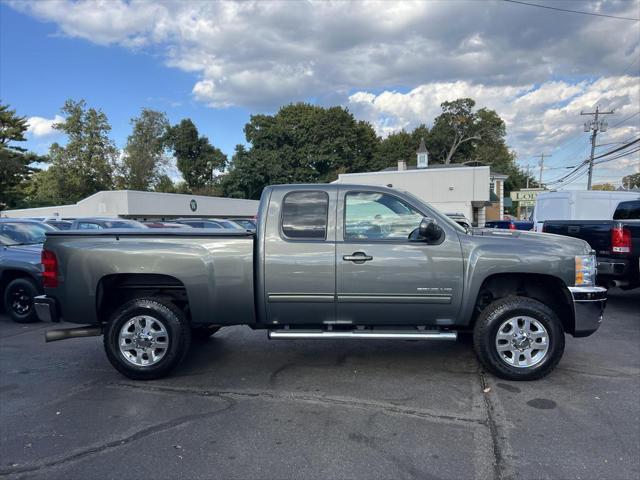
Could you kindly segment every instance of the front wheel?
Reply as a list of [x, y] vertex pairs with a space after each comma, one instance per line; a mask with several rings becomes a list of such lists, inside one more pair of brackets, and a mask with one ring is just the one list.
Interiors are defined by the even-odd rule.
[[107, 356], [112, 365], [123, 375], [136, 380], [149, 380], [163, 377], [179, 364], [187, 352], [191, 341], [191, 331], [182, 311], [170, 302], [149, 298], [132, 299], [113, 314], [105, 330], [104, 345]]
[[565, 342], [564, 332], [559, 320], [553, 311], [541, 302], [528, 297], [510, 296], [493, 302], [484, 309], [477, 319], [474, 329], [474, 347], [479, 360], [486, 369], [498, 377], [509, 380], [533, 380], [541, 378], [550, 373], [557, 365], [563, 355]]

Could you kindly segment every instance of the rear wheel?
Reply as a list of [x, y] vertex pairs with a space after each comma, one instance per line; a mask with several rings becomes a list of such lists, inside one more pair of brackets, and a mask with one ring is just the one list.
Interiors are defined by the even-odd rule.
[[484, 309], [478, 318], [474, 330], [474, 347], [479, 360], [486, 369], [498, 377], [510, 380], [534, 380], [544, 377], [555, 368], [563, 355], [565, 342], [563, 329], [558, 318], [552, 310], [537, 300], [525, 297], [511, 296], [493, 302]]
[[187, 353], [191, 339], [191, 331], [182, 311], [170, 302], [151, 298], [132, 299], [113, 314], [105, 330], [104, 345], [107, 356], [112, 365], [122, 374], [132, 379], [145, 380], [160, 378], [166, 375], [177, 366]]
[[3, 300], [7, 313], [15, 322], [22, 323], [30, 323], [38, 320], [34, 307], [33, 300], [39, 293], [39, 289], [34, 281], [28, 278], [16, 278], [7, 284], [4, 294]]

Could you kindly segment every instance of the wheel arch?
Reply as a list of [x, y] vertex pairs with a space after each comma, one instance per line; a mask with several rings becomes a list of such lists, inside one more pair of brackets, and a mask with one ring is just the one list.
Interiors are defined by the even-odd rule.
[[34, 273], [29, 271], [13, 268], [8, 268], [0, 272], [0, 290], [4, 291], [4, 288], [8, 283], [17, 278], [27, 278], [35, 282], [40, 291], [42, 291], [41, 279]]
[[168, 301], [174, 304], [184, 313], [186, 318], [190, 320], [188, 295], [184, 284], [176, 277], [164, 274], [142, 273], [124, 273], [122, 274], [109, 274], [102, 277], [98, 282], [96, 288], [96, 312], [98, 321], [103, 324], [107, 322], [115, 310], [127, 302], [136, 298], [151, 297]]
[[571, 294], [566, 285], [560, 278], [551, 275], [527, 273], [504, 273], [489, 275], [482, 283], [474, 300], [474, 305], [468, 327], [473, 328], [477, 318], [484, 308], [494, 301], [512, 295], [522, 296], [535, 299], [543, 303], [553, 310], [561, 322], [563, 329], [566, 333], [573, 333], [575, 329], [575, 318]]

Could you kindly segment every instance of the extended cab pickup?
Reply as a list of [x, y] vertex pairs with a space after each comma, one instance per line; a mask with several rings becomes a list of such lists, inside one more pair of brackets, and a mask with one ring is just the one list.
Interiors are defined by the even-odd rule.
[[544, 220], [543, 231], [549, 233], [569, 236], [587, 241], [596, 252], [597, 260], [597, 283], [606, 286], [617, 286], [625, 289], [640, 288], [640, 200], [619, 202], [611, 220]]
[[483, 366], [500, 377], [512, 379], [539, 379], [555, 367], [563, 354], [565, 332], [579, 338], [594, 333], [601, 323], [607, 290], [594, 286], [595, 259], [588, 243], [578, 239], [519, 231], [478, 230], [470, 232], [410, 194], [383, 187], [355, 185], [306, 185], [267, 186], [261, 197], [256, 234], [240, 230], [136, 230], [64, 231], [48, 233], [43, 254], [45, 296], [37, 297], [36, 308], [41, 319], [89, 324], [79, 328], [48, 331], [47, 340], [104, 334], [105, 352], [115, 368], [132, 379], [160, 378], [177, 365], [189, 347], [192, 336], [209, 336], [221, 327], [240, 324], [267, 331], [271, 339], [455, 339], [459, 331], [473, 331], [475, 350]]

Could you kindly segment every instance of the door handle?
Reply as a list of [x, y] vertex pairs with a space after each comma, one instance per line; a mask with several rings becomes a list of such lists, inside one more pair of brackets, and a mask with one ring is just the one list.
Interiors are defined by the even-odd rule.
[[344, 255], [343, 258], [344, 261], [350, 261], [356, 263], [364, 263], [364, 262], [373, 260], [372, 256], [365, 255], [367, 254], [363, 252], [355, 252], [351, 255]]

